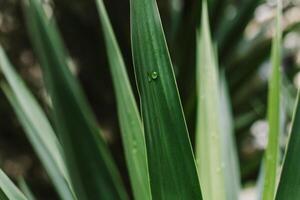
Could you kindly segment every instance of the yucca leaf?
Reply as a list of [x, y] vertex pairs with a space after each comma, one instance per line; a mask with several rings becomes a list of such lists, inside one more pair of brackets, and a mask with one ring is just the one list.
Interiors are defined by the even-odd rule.
[[3, 82], [1, 86], [4, 92], [12, 106], [20, 122], [24, 128], [26, 135], [46, 170], [56, 189], [62, 199], [68, 200], [75, 199], [75, 198], [68, 182], [68, 176], [65, 164], [62, 155], [61, 147], [51, 126], [46, 116], [37, 102], [24, 83], [18, 75], [9, 61], [2, 48], [0, 46], [0, 68], [9, 85]]
[[217, 60], [211, 38], [209, 24], [207, 5], [207, 1], [203, 1], [202, 8], [202, 14], [201, 33], [198, 33], [197, 46], [197, 74], [196, 72], [198, 104], [197, 109], [196, 134], [196, 156], [201, 184], [203, 191], [203, 199], [218, 200], [226, 199], [225, 183], [224, 176], [224, 164], [222, 158], [221, 138], [220, 107], [220, 92], [218, 76]]
[[140, 199], [147, 200], [151, 199], [151, 195], [149, 178], [147, 162], [147, 158], [145, 140], [144, 132], [136, 102], [132, 90], [123, 59], [108, 16], [102, 0], [97, 0], [97, 4], [105, 40], [108, 57], [115, 90], [119, 118], [127, 163], [130, 176], [131, 184], [134, 194], [135, 199]]
[[240, 171], [238, 158], [234, 134], [233, 119], [230, 100], [227, 84], [224, 72], [220, 75], [220, 101], [221, 99], [220, 108], [220, 112], [221, 134], [221, 138], [220, 136], [221, 141], [222, 157], [224, 165], [224, 171], [225, 187], [227, 198], [229, 200], [239, 200], [239, 194], [241, 186], [240, 183]]
[[279, 162], [279, 141], [281, 128], [280, 127], [280, 102], [281, 80], [281, 33], [281, 14], [282, 4], [281, 0], [277, 0], [277, 4], [276, 31], [273, 41], [272, 50], [272, 69], [271, 76], [269, 80], [268, 106], [268, 121], [269, 125], [268, 142], [267, 148], [265, 153], [264, 162], [265, 172], [264, 183], [263, 200], [273, 200], [275, 196], [276, 187], [277, 179], [277, 173]]
[[0, 168], [0, 199], [3, 200], [27, 200], [27, 199], [15, 185], [5, 174]]
[[28, 200], [34, 200], [36, 199], [33, 194], [26, 182], [22, 176], [19, 180], [19, 186], [21, 190], [24, 194]]
[[158, 10], [157, 4], [155, 0], [131, 0], [131, 32], [134, 66], [141, 103], [142, 117], [144, 125], [148, 159], [151, 190], [153, 199], [201, 199], [200, 185], [197, 176], [197, 171], [184, 117], [172, 66]]
[[108, 149], [102, 137], [100, 137], [100, 132], [95, 119], [78, 82], [73, 76], [68, 68], [66, 51], [56, 27], [54, 20], [49, 18], [45, 14], [40, 0], [29, 0], [25, 5], [25, 12], [27, 19], [27, 23], [30, 33], [33, 45], [40, 60], [46, 85], [51, 97], [52, 103], [53, 116], [60, 141], [61, 141], [74, 190], [79, 200], [108, 199], [127, 199], [127, 195], [124, 188], [119, 174]]
[[276, 194], [276, 200], [298, 200], [300, 195], [299, 185], [300, 183], [300, 174], [299, 167], [300, 161], [299, 157], [300, 145], [300, 134], [299, 136], [300, 128], [300, 111], [299, 96], [298, 92], [297, 103], [295, 108], [292, 126], [289, 138], [289, 142], [287, 148], [281, 175], [278, 187]]

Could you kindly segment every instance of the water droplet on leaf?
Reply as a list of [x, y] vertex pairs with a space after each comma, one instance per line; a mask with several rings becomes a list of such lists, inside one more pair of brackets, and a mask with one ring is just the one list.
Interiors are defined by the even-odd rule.
[[154, 81], [155, 80], [157, 79], [159, 75], [158, 76], [158, 72], [154, 71], [151, 73], [151, 77]]
[[157, 79], [158, 79], [159, 75], [158, 72], [154, 71], [150, 72], [148, 72], [148, 82], [151, 82]]

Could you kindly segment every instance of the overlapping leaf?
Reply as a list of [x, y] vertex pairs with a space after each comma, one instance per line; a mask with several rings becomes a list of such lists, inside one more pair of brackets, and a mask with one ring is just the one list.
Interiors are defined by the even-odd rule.
[[228, 200], [238, 200], [241, 186], [240, 181], [240, 173], [239, 164], [236, 146], [235, 139], [233, 123], [233, 119], [229, 94], [227, 86], [226, 78], [223, 72], [220, 77], [220, 112], [221, 134], [221, 138], [222, 158], [224, 165], [224, 174], [226, 193]]
[[27, 198], [21, 192], [14, 184], [5, 174], [0, 168], [0, 199], [3, 200], [27, 200]]
[[218, 200], [226, 199], [226, 195], [224, 174], [225, 164], [222, 157], [222, 144], [220, 114], [220, 92], [218, 70], [217, 65], [217, 61], [212, 43], [210, 32], [207, 5], [206, 1], [203, 1], [202, 10], [202, 19], [201, 32], [198, 36], [197, 47], [197, 92], [198, 100], [196, 128], [196, 156], [201, 184], [203, 191], [203, 199]]
[[28, 0], [25, 5], [25, 12], [28, 26], [33, 44], [42, 66], [45, 83], [50, 94], [53, 105], [53, 116], [59, 137], [61, 141], [74, 190], [79, 200], [108, 199], [127, 199], [127, 195], [125, 191], [119, 174], [106, 145], [100, 134], [97, 124], [78, 83], [71, 73], [66, 62], [67, 55], [59, 34], [56, 29], [54, 21], [47, 16], [44, 11], [40, 0]]
[[300, 112], [299, 95], [298, 93], [297, 103], [294, 114], [293, 121], [288, 144], [284, 162], [282, 171], [278, 187], [276, 194], [276, 200], [297, 200], [300, 195], [299, 184], [300, 186], [300, 174], [299, 167], [300, 161], [299, 157], [300, 145], [300, 134], [299, 136], [300, 128]]
[[19, 186], [21, 190], [24, 194], [28, 200], [36, 200], [36, 199], [33, 194], [26, 182], [23, 177], [21, 178], [20, 178], [19, 182]]
[[6, 79], [9, 85], [2, 83], [2, 88], [14, 109], [19, 120], [25, 130], [26, 135], [44, 166], [61, 198], [67, 200], [75, 199], [75, 198], [68, 182], [68, 176], [65, 164], [63, 159], [61, 147], [51, 126], [46, 116], [35, 99], [16, 72], [6, 56], [2, 48], [0, 46], [0, 68]]
[[135, 199], [140, 199], [147, 200], [151, 199], [151, 195], [147, 162], [146, 147], [143, 126], [141, 122], [140, 116], [132, 90], [124, 62], [111, 25], [104, 5], [102, 0], [97, 0], [97, 4], [99, 12], [106, 44], [107, 52], [117, 100], [118, 112], [125, 152], [132, 187]]

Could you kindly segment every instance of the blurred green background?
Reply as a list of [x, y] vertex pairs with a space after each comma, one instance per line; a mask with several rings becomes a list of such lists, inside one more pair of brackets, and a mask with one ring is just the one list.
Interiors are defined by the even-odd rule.
[[[211, 26], [218, 51], [220, 66], [225, 73], [229, 84], [235, 120], [235, 131], [241, 167], [242, 179], [245, 186], [252, 186], [257, 179], [262, 153], [265, 147], [268, 127], [265, 119], [266, 111], [267, 82], [270, 68], [269, 58], [273, 28], [274, 6], [272, 1], [250, 0], [210, 0]], [[65, 42], [70, 52], [73, 71], [80, 81], [102, 129], [105, 137], [110, 146], [127, 185], [129, 185], [118, 124], [115, 99], [101, 31], [94, 0], [45, 0], [45, 8], [49, 15], [54, 15], [57, 21]], [[159, 7], [167, 40], [173, 63], [191, 137], [194, 141], [195, 103], [195, 31], [200, 21], [201, 0], [157, 0]], [[33, 152], [24, 134], [22, 129], [6, 99], [0, 90], [0, 165], [8, 175], [16, 180], [20, 175], [24, 176], [39, 199], [57, 199], [49, 182], [47, 176]], [[30, 44], [24, 20], [21, 0], [0, 0], [0, 42], [8, 54], [11, 60], [46, 110], [48, 109], [48, 98], [44, 88], [40, 69]], [[283, 28], [284, 32], [282, 69], [284, 73], [283, 80], [283, 100], [282, 121], [287, 133], [291, 116], [297, 89], [300, 85], [300, 28], [300, 9], [298, 1], [284, 1], [284, 9]], [[106, 0], [105, 2], [116, 34], [124, 56], [133, 85], [135, 85], [130, 45], [129, 0]], [[284, 135], [281, 146], [285, 145]]]

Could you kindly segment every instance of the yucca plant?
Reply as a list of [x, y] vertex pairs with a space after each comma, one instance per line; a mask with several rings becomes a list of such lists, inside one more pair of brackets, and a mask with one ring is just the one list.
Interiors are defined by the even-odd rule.
[[[153, 199], [216, 200], [239, 200], [242, 186], [238, 152], [234, 133], [236, 129], [248, 127], [251, 123], [252, 113], [247, 113], [238, 119], [233, 116], [232, 106], [242, 104], [251, 89], [242, 84], [249, 80], [247, 76], [255, 71], [266, 58], [270, 57], [272, 62], [268, 85], [268, 91], [264, 91], [268, 97], [267, 116], [269, 129], [268, 142], [260, 167], [259, 194], [261, 200], [297, 200], [300, 195], [300, 172], [298, 168], [300, 160], [297, 155], [300, 150], [299, 126], [300, 120], [298, 99], [295, 106], [290, 102], [286, 107], [295, 107], [288, 144], [281, 157], [280, 152], [280, 142], [283, 131], [282, 112], [282, 100], [287, 90], [284, 81], [286, 77], [281, 67], [282, 57], [282, 37], [299, 26], [297, 22], [283, 28], [282, 23], [282, 0], [277, 0], [273, 39], [261, 37], [264, 29], [248, 45], [245, 49], [239, 46], [243, 38], [243, 32], [261, 1], [257, 0], [244, 0], [240, 9], [232, 21], [220, 16], [226, 12], [227, 1], [197, 1], [195, 8], [202, 15], [192, 15], [194, 26], [194, 33], [188, 36], [195, 35], [195, 48], [183, 45], [176, 38], [188, 33], [175, 29], [180, 23], [174, 10], [173, 15], [174, 24], [172, 36], [173, 42], [166, 39], [156, 0], [130, 0], [130, 14], [132, 58], [139, 101], [138, 105], [129, 74], [103, 1], [99, 0], [94, 1], [97, 8], [104, 38], [110, 71], [116, 96], [117, 110], [130, 186], [126, 187], [118, 167], [79, 82], [72, 72], [71, 58], [58, 30], [52, 10], [45, 6], [41, 0], [23, 0], [22, 6], [28, 31], [35, 52], [40, 62], [45, 87], [50, 100], [47, 105], [49, 113], [45, 111], [12, 65], [2, 47], [0, 49], [0, 70], [4, 77], [1, 83], [1, 88], [12, 107], [29, 141], [44, 167], [60, 199], [69, 200], [109, 200], [126, 199], [149, 200]], [[0, 199], [18, 200], [37, 199], [23, 178], [20, 179], [20, 189], [0, 170]], [[187, 75], [191, 90], [183, 105], [177, 83], [181, 82], [182, 73]], [[195, 62], [183, 68], [184, 57], [191, 49], [195, 50]], [[189, 131], [185, 118], [195, 121], [195, 134]], [[174, 55], [178, 55], [173, 65], [168, 46], [173, 46]], [[232, 71], [238, 65], [245, 65], [243, 69]], [[173, 0], [168, 3], [176, 6], [180, 1]], [[268, 46], [272, 46], [271, 55], [269, 51]], [[186, 88], [179, 87], [185, 92]]]

